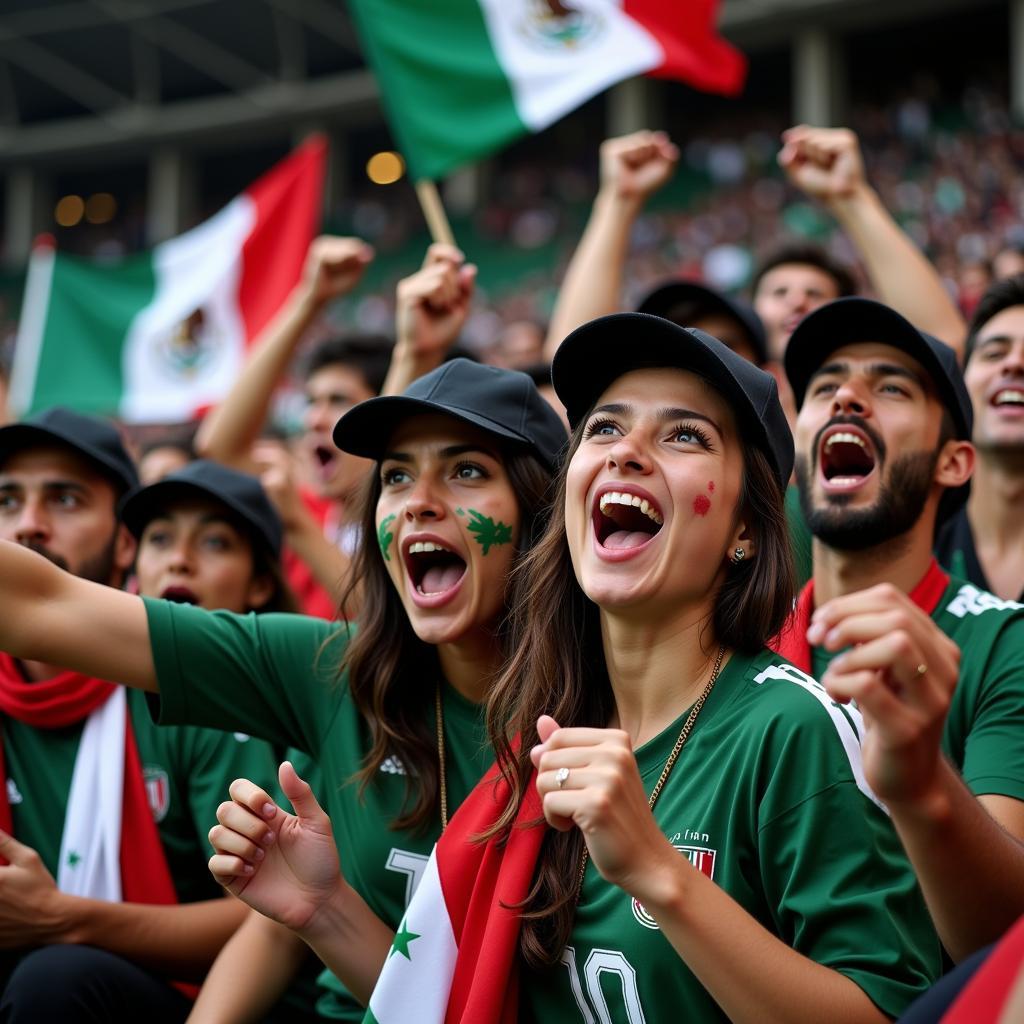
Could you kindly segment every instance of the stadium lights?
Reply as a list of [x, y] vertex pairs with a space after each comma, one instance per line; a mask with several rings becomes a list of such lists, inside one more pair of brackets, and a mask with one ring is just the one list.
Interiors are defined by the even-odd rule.
[[113, 195], [106, 192], [102, 192], [91, 195], [85, 204], [85, 219], [91, 224], [98, 225], [110, 222], [115, 216], [117, 209], [117, 203]]
[[398, 153], [390, 151], [383, 151], [375, 154], [367, 161], [366, 170], [368, 178], [374, 183], [380, 185], [387, 185], [396, 182], [403, 176], [405, 169], [404, 161]]
[[63, 197], [57, 202], [54, 211], [54, 218], [57, 224], [62, 227], [74, 227], [80, 222], [85, 212], [85, 203], [80, 196], [71, 194]]

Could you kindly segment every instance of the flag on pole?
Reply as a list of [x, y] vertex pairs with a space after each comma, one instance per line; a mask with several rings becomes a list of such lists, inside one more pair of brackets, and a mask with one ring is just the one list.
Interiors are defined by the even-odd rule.
[[520, 918], [515, 908], [529, 893], [545, 829], [535, 781], [532, 777], [508, 842], [476, 842], [475, 838], [495, 822], [508, 803], [510, 788], [494, 771], [478, 784], [451, 820], [431, 856], [422, 879], [397, 930], [394, 941], [371, 998], [363, 1024], [398, 1024], [414, 1020], [422, 1024], [516, 1024], [518, 1001], [518, 961]]
[[30, 262], [12, 369], [10, 402], [18, 416], [58, 403], [84, 412], [110, 414], [129, 422], [181, 422], [223, 398], [239, 373], [247, 348], [276, 313], [299, 278], [310, 242], [320, 223], [326, 152], [326, 139], [314, 135], [211, 218], [186, 233], [114, 265], [98, 264], [56, 251], [51, 237], [36, 244]]
[[746, 67], [744, 57], [716, 33], [717, 0], [430, 0], [350, 0], [368, 59], [375, 72], [397, 141], [415, 179], [435, 179], [528, 133], [539, 131], [618, 81], [641, 74], [681, 80], [705, 91], [733, 95], [742, 88]]

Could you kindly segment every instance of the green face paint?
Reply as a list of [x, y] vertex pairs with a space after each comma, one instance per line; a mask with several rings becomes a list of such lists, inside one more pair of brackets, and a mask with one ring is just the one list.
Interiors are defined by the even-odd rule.
[[470, 521], [468, 525], [468, 530], [475, 535], [475, 540], [483, 547], [483, 554], [486, 556], [492, 546], [501, 546], [512, 542], [512, 527], [500, 521], [496, 522], [491, 518], [473, 509], [469, 509]]
[[390, 561], [389, 548], [394, 539], [394, 533], [387, 529], [397, 516], [393, 514], [386, 517], [379, 523], [377, 536], [380, 548], [385, 561]]

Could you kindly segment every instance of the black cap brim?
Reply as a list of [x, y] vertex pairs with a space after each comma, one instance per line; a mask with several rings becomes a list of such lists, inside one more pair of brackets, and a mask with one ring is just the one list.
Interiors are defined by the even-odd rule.
[[665, 318], [676, 307], [684, 303], [702, 304], [710, 312], [720, 313], [736, 322], [745, 334], [760, 365], [768, 360], [767, 341], [764, 330], [755, 311], [744, 307], [727, 296], [696, 282], [674, 280], [665, 283], [652, 290], [642, 301], [636, 311]]
[[246, 505], [233, 497], [193, 481], [166, 479], [138, 489], [125, 496], [119, 507], [119, 517], [134, 537], [140, 538], [147, 524], [165, 512], [170, 502], [183, 495], [196, 495], [213, 500], [224, 505], [237, 515], [253, 534], [276, 559], [280, 555], [281, 537], [271, 537], [253, 517]]
[[59, 431], [31, 423], [15, 423], [0, 427], [0, 451], [5, 458], [22, 449], [56, 444], [71, 449], [92, 463], [123, 490], [128, 490], [138, 485], [137, 477], [129, 476], [124, 465], [106, 455], [103, 451]]
[[[575, 427], [611, 383], [625, 373], [642, 368], [677, 367], [706, 379], [725, 397], [744, 430], [769, 457], [784, 487], [792, 471], [793, 457], [792, 439], [780, 406], [774, 380], [705, 332], [680, 326], [663, 318], [643, 313], [619, 313], [588, 322], [569, 334], [558, 350], [551, 365], [554, 389], [566, 408], [570, 424]], [[737, 374], [757, 374], [763, 379], [764, 397], [754, 401]]]
[[862, 297], [849, 297], [835, 300], [813, 311], [795, 329], [789, 340], [784, 359], [785, 371], [794, 393], [797, 409], [802, 407], [808, 386], [829, 355], [846, 345], [873, 342], [890, 345], [913, 357], [927, 372], [941, 401], [952, 417], [960, 439], [970, 440], [972, 431], [970, 400], [956, 364], [955, 354], [949, 349], [949, 366], [944, 365], [933, 345], [949, 348], [936, 338], [931, 345], [924, 335], [899, 313], [885, 305]]
[[342, 416], [334, 428], [333, 441], [338, 448], [348, 453], [379, 461], [385, 457], [391, 437], [398, 426], [410, 417], [433, 414], [444, 415], [460, 420], [506, 441], [533, 447], [531, 439], [489, 419], [476, 412], [425, 400], [398, 395], [373, 398], [361, 403]]

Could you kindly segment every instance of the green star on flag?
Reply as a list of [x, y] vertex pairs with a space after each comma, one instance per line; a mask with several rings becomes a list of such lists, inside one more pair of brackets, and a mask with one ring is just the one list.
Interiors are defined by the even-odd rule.
[[422, 936], [407, 930], [405, 920], [403, 920], [394, 938], [390, 956], [397, 952], [402, 954], [406, 959], [411, 961], [411, 956], [409, 952], [409, 946], [412, 941]]
[[69, 852], [67, 861], [70, 868], [76, 868], [83, 858], [75, 851], [73, 850]]

